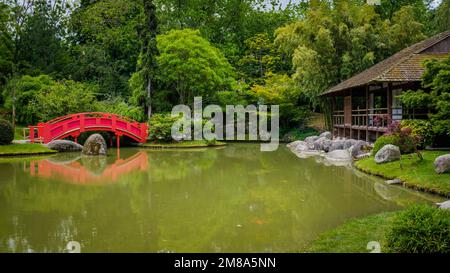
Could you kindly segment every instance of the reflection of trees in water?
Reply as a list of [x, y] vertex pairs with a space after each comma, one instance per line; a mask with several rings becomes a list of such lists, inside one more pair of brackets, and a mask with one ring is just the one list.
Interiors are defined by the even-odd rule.
[[152, 151], [148, 151], [149, 162], [150, 168], [148, 169], [149, 175], [153, 181], [170, 180], [174, 180], [188, 178], [196, 174], [198, 174], [212, 167], [216, 162], [219, 150], [217, 149], [212, 149], [192, 150], [187, 149], [183, 150], [174, 150]]

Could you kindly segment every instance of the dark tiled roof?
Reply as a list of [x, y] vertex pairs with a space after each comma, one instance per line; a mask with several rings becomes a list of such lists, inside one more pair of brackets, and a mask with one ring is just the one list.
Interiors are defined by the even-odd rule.
[[448, 54], [433, 54], [421, 53], [432, 46], [449, 37], [450, 37], [450, 29], [448, 31], [441, 33], [402, 50], [390, 57], [354, 76], [346, 80], [324, 92], [322, 95], [324, 95], [367, 84], [373, 82], [413, 81], [420, 81], [424, 70], [422, 64], [425, 59], [436, 58], [442, 58]]

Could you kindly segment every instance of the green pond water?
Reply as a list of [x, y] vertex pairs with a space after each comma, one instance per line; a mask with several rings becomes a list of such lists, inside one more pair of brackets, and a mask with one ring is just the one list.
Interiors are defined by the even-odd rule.
[[0, 159], [0, 252], [67, 252], [66, 245], [72, 240], [80, 243], [82, 252], [298, 252], [321, 232], [331, 229], [351, 218], [400, 209], [412, 203], [440, 201], [435, 197], [412, 191], [396, 186], [387, 186], [381, 180], [361, 174], [348, 167], [325, 166], [314, 158], [299, 159], [284, 146], [274, 152], [260, 152], [258, 144], [233, 144], [220, 149], [178, 150], [145, 150], [133, 148], [111, 149], [107, 158], [83, 158], [76, 154], [61, 154], [54, 156], [35, 158]]

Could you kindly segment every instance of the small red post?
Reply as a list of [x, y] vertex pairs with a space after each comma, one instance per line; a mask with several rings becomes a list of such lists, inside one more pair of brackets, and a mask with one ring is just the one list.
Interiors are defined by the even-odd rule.
[[120, 147], [120, 135], [116, 135], [116, 143], [118, 150]]
[[113, 147], [113, 137], [114, 136], [110, 135], [110, 140], [109, 138], [110, 142], [109, 140], [110, 144], [110, 147]]

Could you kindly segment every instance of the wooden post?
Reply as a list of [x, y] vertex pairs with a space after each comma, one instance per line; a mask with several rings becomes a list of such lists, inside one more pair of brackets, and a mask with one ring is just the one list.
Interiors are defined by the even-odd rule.
[[116, 134], [116, 145], [119, 150], [120, 147], [120, 135]]
[[369, 85], [366, 85], [365, 95], [366, 99], [366, 140], [368, 143], [369, 139], [369, 133], [368, 129], [369, 123]]
[[388, 115], [391, 120], [392, 118], [392, 83], [388, 83], [387, 92], [387, 103]]
[[34, 126], [30, 126], [29, 129], [29, 134], [30, 142], [32, 143], [36, 142], [34, 140], [35, 137], [34, 132]]

